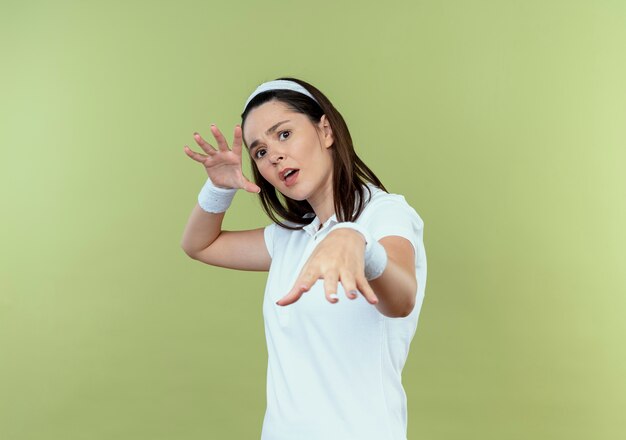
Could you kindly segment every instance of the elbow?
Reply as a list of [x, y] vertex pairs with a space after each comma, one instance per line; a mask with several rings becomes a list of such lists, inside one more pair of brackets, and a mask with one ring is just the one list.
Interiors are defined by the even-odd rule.
[[392, 318], [405, 318], [409, 316], [412, 312], [415, 306], [414, 296], [410, 301], [406, 301], [400, 304], [396, 304], [393, 310], [387, 310], [386, 313], [382, 313], [386, 316]]
[[181, 244], [181, 248], [185, 254], [189, 257], [196, 260], [195, 255], [190, 249], [186, 248], [184, 244], [182, 242]]
[[415, 302], [414, 297], [412, 300], [408, 302], [403, 304], [405, 306], [395, 312], [391, 317], [400, 318], [405, 318], [409, 316], [412, 312], [413, 311], [415, 306]]
[[390, 318], [404, 318], [408, 317], [411, 313], [414, 307], [413, 303], [410, 307], [406, 306], [401, 309], [398, 309], [390, 313], [389, 312], [383, 313], [386, 316]]
[[391, 295], [393, 298], [388, 297], [390, 296], [383, 291], [377, 292], [384, 296], [377, 305], [378, 310], [384, 315], [391, 318], [405, 318], [413, 312], [416, 303], [417, 283], [415, 279], [411, 282], [408, 282], [401, 287], [401, 289], [397, 290]]
[[406, 302], [405, 306], [401, 313], [400, 313], [399, 317], [403, 317], [403, 318], [408, 316], [411, 314], [415, 307], [417, 290], [417, 284], [416, 282], [412, 284], [412, 289], [410, 292], [409, 296], [410, 300]]
[[412, 312], [415, 306], [415, 301], [413, 300], [408, 307], [404, 307], [406, 308], [399, 314], [399, 317], [404, 318], [408, 317]]

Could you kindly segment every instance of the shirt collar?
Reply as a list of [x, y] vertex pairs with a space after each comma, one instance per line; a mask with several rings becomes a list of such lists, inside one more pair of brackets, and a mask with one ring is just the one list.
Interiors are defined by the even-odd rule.
[[[310, 212], [303, 215], [303, 218], [307, 218], [314, 217], [313, 221], [310, 224], [303, 226], [303, 230], [305, 230], [310, 236], [314, 236], [318, 231], [320, 223], [319, 219], [314, 212]], [[324, 229], [331, 227], [338, 222], [335, 214], [333, 214], [326, 223], [323, 228]], [[377, 192], [381, 190], [377, 187], [369, 182], [366, 182], [367, 186], [371, 189], [372, 195]], [[366, 201], [366, 205], [370, 200], [369, 197]], [[357, 197], [361, 196], [357, 191]]]
[[[315, 216], [312, 222], [307, 225], [303, 226], [303, 230], [305, 230], [310, 236], [314, 236], [318, 231], [319, 227], [321, 223], [318, 217], [313, 213], [307, 213], [302, 217], [309, 218]], [[333, 214], [326, 223], [323, 227], [323, 230], [333, 226], [334, 224], [338, 223], [336, 216], [336, 214]]]

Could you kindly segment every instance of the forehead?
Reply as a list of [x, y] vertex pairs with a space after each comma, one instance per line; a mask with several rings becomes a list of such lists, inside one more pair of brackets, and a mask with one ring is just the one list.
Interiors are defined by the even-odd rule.
[[304, 116], [305, 120], [307, 116], [289, 109], [285, 103], [275, 100], [271, 100], [251, 110], [246, 117], [243, 135], [246, 140], [251, 142], [263, 136], [266, 130], [276, 123], [282, 120], [288, 119], [292, 121], [300, 121]]

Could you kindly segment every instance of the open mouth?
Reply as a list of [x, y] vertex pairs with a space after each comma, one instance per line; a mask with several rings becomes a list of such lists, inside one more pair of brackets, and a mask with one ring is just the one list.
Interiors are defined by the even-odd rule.
[[283, 177], [284, 183], [288, 186], [292, 185], [296, 180], [299, 173], [299, 169], [291, 169], [284, 173]]

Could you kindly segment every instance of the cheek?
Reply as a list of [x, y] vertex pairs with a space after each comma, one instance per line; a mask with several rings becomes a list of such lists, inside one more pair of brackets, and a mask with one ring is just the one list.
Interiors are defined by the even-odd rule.
[[273, 176], [270, 171], [268, 166], [267, 166], [265, 162], [259, 164], [257, 164], [257, 168], [262, 177], [269, 182], [272, 183], [272, 180]]

